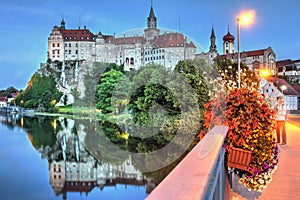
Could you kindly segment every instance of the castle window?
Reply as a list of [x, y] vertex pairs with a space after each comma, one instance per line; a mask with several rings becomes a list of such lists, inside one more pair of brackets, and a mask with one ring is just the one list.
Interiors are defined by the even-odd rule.
[[52, 54], [55, 54], [55, 50], [52, 50]]
[[77, 51], [76, 49], [75, 54], [78, 54], [78, 50]]
[[53, 42], [52, 47], [55, 47], [55, 43], [54, 44]]
[[69, 54], [71, 54], [71, 50], [69, 50]]
[[69, 47], [71, 47], [71, 43], [69, 43]]
[[130, 65], [134, 65], [134, 58], [131, 58], [130, 61]]
[[57, 45], [58, 48], [60, 46], [58, 42]]

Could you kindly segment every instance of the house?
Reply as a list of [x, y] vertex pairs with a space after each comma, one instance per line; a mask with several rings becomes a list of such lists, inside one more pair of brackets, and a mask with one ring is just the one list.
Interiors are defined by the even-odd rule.
[[283, 79], [275, 77], [268, 77], [265, 82], [262, 86], [262, 92], [266, 99], [270, 104], [272, 106], [274, 106], [276, 101], [277, 96], [283, 96], [284, 98], [284, 102], [287, 108], [287, 110], [296, 110], [300, 109], [300, 93], [286, 81]]
[[7, 107], [8, 99], [6, 96], [4, 97], [0, 97], [0, 107]]
[[281, 60], [276, 62], [277, 74], [278, 75], [285, 76], [288, 78], [288, 82], [292, 84], [300, 84], [300, 59], [296, 60], [287, 59], [285, 60]]

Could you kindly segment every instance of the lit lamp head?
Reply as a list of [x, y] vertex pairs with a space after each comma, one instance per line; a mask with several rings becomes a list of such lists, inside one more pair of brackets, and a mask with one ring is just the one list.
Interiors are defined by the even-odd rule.
[[254, 10], [251, 10], [247, 11], [243, 11], [237, 18], [238, 21], [241, 25], [246, 26], [251, 24], [254, 23], [255, 12]]
[[287, 86], [286, 85], [282, 85], [281, 88], [282, 91], [287, 89]]

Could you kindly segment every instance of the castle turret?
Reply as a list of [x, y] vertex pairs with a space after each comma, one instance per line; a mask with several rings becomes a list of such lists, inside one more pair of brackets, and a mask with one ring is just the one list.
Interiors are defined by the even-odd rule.
[[60, 29], [61, 30], [65, 30], [65, 22], [63, 18], [62, 19]]

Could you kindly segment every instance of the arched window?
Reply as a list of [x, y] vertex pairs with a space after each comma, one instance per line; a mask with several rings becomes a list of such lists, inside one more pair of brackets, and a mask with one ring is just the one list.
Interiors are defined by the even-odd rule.
[[130, 58], [130, 65], [134, 65], [134, 58]]

